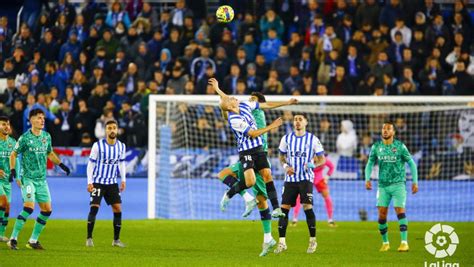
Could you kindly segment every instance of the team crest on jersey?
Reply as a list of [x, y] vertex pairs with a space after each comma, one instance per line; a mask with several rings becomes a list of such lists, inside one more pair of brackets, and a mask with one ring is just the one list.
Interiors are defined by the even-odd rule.
[[397, 149], [395, 148], [396, 147], [392, 148], [392, 151], [393, 153], [397, 153]]

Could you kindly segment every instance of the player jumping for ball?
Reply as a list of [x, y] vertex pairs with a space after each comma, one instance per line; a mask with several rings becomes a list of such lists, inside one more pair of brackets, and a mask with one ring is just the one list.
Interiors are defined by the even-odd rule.
[[[239, 158], [243, 168], [245, 179], [232, 186], [224, 195], [221, 201], [221, 209], [225, 210], [230, 200], [234, 195], [255, 185], [256, 181], [255, 171], [257, 171], [264, 179], [268, 196], [273, 207], [272, 217], [281, 217], [286, 215], [280, 209], [276, 191], [267, 157], [263, 149], [263, 144], [262, 135], [282, 125], [282, 120], [280, 117], [266, 127], [261, 129], [257, 129], [256, 122], [252, 115], [252, 111], [259, 108], [263, 109], [274, 108], [275, 106], [269, 103], [262, 103], [246, 101], [241, 102], [234, 97], [227, 96], [219, 87], [217, 79], [211, 78], [208, 82], [221, 97], [221, 101], [220, 106], [222, 110], [228, 112], [228, 121], [238, 143]], [[291, 99], [288, 104], [297, 104], [296, 99]]]

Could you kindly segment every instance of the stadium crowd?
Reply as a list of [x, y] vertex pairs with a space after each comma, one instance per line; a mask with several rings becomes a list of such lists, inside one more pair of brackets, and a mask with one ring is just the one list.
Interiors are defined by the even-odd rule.
[[473, 95], [472, 85], [474, 74], [473, 17], [462, 0], [455, 0], [453, 4], [443, 4], [443, 8], [432, 0], [343, 1], [275, 0], [271, 9], [262, 8], [267, 1], [220, 1], [234, 7], [237, 15], [231, 24], [216, 23], [214, 13], [207, 14], [206, 0], [179, 1], [168, 9], [142, 0], [115, 1], [107, 5], [90, 1], [79, 5], [63, 0], [53, 3], [26, 0], [24, 4], [20, 27], [15, 32], [11, 21], [4, 17], [0, 18], [0, 78], [6, 79], [6, 88], [0, 96], [0, 114], [11, 116], [15, 138], [30, 127], [27, 117], [29, 110], [38, 107], [46, 111], [49, 129], [55, 146], [90, 146], [92, 141], [104, 136], [103, 123], [113, 117], [119, 121], [120, 137], [128, 146], [141, 147], [146, 145], [146, 133], [148, 98], [149, 94], [215, 94], [207, 84], [208, 77], [216, 77], [224, 90], [231, 94], [247, 94], [256, 91], [266, 94], [319, 95]]

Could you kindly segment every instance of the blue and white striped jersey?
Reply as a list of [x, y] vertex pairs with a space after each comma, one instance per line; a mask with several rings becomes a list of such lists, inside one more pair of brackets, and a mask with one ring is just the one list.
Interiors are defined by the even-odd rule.
[[307, 167], [307, 163], [314, 163], [313, 159], [316, 155], [320, 155], [324, 154], [324, 149], [319, 139], [312, 134], [307, 132], [302, 136], [296, 136], [294, 132], [284, 135], [280, 143], [279, 149], [280, 153], [285, 154], [288, 165], [294, 168], [295, 173], [292, 176], [285, 174], [285, 182], [297, 182], [307, 180], [313, 182], [314, 178], [313, 170]]
[[95, 164], [92, 176], [93, 183], [104, 184], [117, 184], [117, 178], [120, 174], [119, 168], [119, 164], [125, 161], [126, 151], [126, 145], [118, 140], [116, 142], [114, 145], [109, 145], [105, 138], [94, 143], [88, 160]]
[[244, 101], [239, 104], [240, 114], [229, 112], [228, 121], [237, 141], [238, 147], [238, 152], [246, 151], [263, 145], [262, 137], [253, 138], [247, 135], [250, 129], [257, 130], [257, 126], [255, 120], [252, 115], [252, 111], [259, 108], [259, 103], [251, 101]]

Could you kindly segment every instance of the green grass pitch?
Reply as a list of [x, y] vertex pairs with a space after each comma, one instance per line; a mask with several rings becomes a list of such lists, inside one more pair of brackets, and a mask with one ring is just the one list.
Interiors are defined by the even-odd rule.
[[[315, 254], [309, 255], [305, 253], [308, 243], [308, 233], [305, 221], [300, 221], [297, 227], [288, 227], [287, 236], [288, 249], [284, 254], [276, 255], [272, 253], [262, 258], [258, 257], [262, 240], [261, 226], [259, 221], [183, 221], [161, 220], [127, 220], [123, 222], [121, 240], [129, 246], [124, 249], [111, 247], [113, 231], [111, 221], [97, 221], [94, 235], [95, 248], [85, 248], [86, 221], [56, 220], [52, 219], [48, 224], [40, 239], [46, 251], [34, 251], [26, 249], [25, 244], [31, 232], [34, 220], [29, 220], [20, 236], [19, 243], [20, 251], [10, 251], [5, 244], [0, 244], [0, 266], [171, 266], [281, 266], [285, 265], [308, 266], [424, 266], [426, 260], [428, 264], [438, 261], [424, 250], [424, 234], [434, 223], [409, 222], [409, 235], [410, 253], [400, 253], [396, 251], [400, 240], [397, 222], [389, 222], [389, 236], [392, 248], [388, 253], [377, 252], [381, 243], [376, 222], [340, 222], [335, 229], [329, 228], [325, 222], [317, 222], [317, 232], [318, 248]], [[460, 266], [474, 266], [474, 223], [447, 223], [455, 228], [461, 242], [452, 257], [444, 258], [445, 263], [460, 263]], [[277, 238], [277, 222], [273, 221], [273, 236]], [[9, 234], [14, 221], [12, 219], [8, 230]]]

